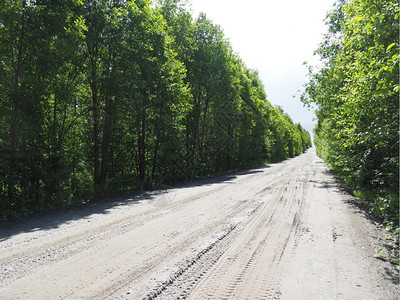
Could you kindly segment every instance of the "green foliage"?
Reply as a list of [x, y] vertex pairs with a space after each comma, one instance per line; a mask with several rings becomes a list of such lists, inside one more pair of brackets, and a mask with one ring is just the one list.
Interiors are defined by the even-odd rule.
[[269, 130], [273, 133], [272, 148], [273, 149], [271, 156], [272, 160], [277, 161], [296, 156], [303, 153], [312, 146], [311, 138], [308, 132], [303, 129], [300, 124], [294, 124], [289, 115], [284, 112], [281, 107], [272, 107], [269, 103], [268, 108], [270, 113], [269, 126]]
[[302, 99], [306, 103], [314, 103], [318, 105], [318, 123], [314, 130], [316, 147], [319, 154], [366, 202], [372, 213], [391, 221], [398, 222], [399, 216], [399, 134], [399, 34], [399, 9], [398, 2], [390, 0], [353, 0], [348, 2], [338, 1], [333, 11], [328, 15], [327, 22], [330, 29], [316, 53], [321, 56], [322, 66], [318, 69], [310, 68], [309, 81]]
[[[43, 1], [14, 0], [1, 3], [0, 11], [0, 219], [9, 218], [66, 205], [90, 201], [115, 193], [153, 187], [158, 184], [188, 180], [261, 164], [271, 159], [278, 160], [298, 155], [311, 146], [310, 135], [298, 124], [294, 124], [288, 115], [268, 102], [264, 88], [256, 71], [249, 70], [231, 48], [220, 27], [214, 24], [202, 13], [196, 21], [187, 10], [185, 1], [173, 0], [152, 1], [148, 0], [126, 1], [91, 1], [77, 0]], [[393, 51], [395, 46], [388, 44], [384, 51]]]
[[380, 249], [375, 253], [374, 257], [385, 261], [391, 262], [396, 270], [400, 271], [399, 247], [399, 240], [400, 228], [393, 229], [393, 223], [392, 223], [387, 226], [386, 227], [386, 231], [388, 232], [385, 236], [388, 243], [385, 248]]

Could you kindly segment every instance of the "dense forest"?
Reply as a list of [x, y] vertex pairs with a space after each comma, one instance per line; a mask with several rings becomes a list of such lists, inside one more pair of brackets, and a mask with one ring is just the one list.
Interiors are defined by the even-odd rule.
[[316, 53], [321, 57], [321, 65], [317, 68], [310, 67], [309, 80], [302, 98], [305, 103], [317, 105], [318, 122], [316, 127], [314, 140], [319, 154], [331, 167], [354, 190], [356, 195], [365, 200], [365, 204], [373, 214], [386, 220], [390, 224], [398, 227], [399, 217], [399, 6], [398, 1], [390, 0], [338, 0], [327, 18], [329, 30]]
[[0, 3], [0, 218], [2, 219], [61, 206], [92, 201], [111, 194], [151, 188], [158, 185], [191, 180], [299, 155], [311, 146], [310, 134], [279, 108], [271, 105], [256, 71], [249, 69], [231, 47], [220, 27], [214, 24], [202, 13], [194, 20], [185, 1], [175, 0], [152, 1], [148, 0], [125, 1], [121, 0], [11, 0]]

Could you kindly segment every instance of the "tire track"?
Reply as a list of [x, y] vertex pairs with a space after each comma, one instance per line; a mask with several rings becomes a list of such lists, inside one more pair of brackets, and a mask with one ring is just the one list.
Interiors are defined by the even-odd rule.
[[[304, 198], [301, 196], [305, 194], [303, 181], [297, 182], [297, 174], [302, 171], [289, 169], [286, 174], [291, 174], [288, 179], [282, 180], [272, 191], [273, 195], [268, 203], [265, 203], [263, 208], [254, 220], [237, 240], [234, 248], [229, 249], [210, 272], [198, 285], [195, 291], [188, 298], [193, 299], [229, 299], [233, 298], [244, 299], [276, 299], [280, 298], [279, 283], [281, 272], [279, 265], [290, 242], [296, 234], [299, 220], [299, 215], [303, 209]], [[282, 216], [288, 220], [283, 222], [274, 215]], [[300, 191], [300, 200], [296, 197]], [[266, 188], [262, 192], [271, 190]]]
[[[28, 246], [32, 239], [27, 238], [16, 243], [2, 243], [2, 248], [5, 254], [10, 253], [8, 256], [3, 257], [0, 261], [0, 288], [5, 287], [12, 282], [36, 272], [40, 269], [53, 265], [59, 262], [81, 254], [86, 251], [96, 247], [116, 236], [122, 235], [134, 230], [153, 220], [172, 213], [191, 205], [193, 201], [198, 201], [215, 193], [221, 192], [226, 186], [220, 186], [201, 194], [188, 197], [178, 202], [173, 202], [170, 206], [159, 208], [156, 207], [148, 209], [145, 213], [140, 215], [134, 214], [97, 227], [91, 230], [85, 231], [77, 235], [59, 239], [55, 242], [44, 245], [40, 244], [35, 249]], [[149, 195], [145, 195], [141, 197], [142, 200], [153, 197], [157, 197], [160, 194], [154, 193]], [[53, 234], [44, 234], [44, 236], [32, 238], [35, 239], [48, 239]], [[17, 249], [16, 254], [8, 250]], [[27, 244], [28, 247], [23, 247]]]
[[[347, 271], [342, 248], [350, 252], [352, 238], [356, 233], [348, 234], [341, 222], [347, 218], [339, 201], [336, 190], [325, 183], [332, 179], [315, 162], [316, 154], [312, 151], [293, 159], [266, 167], [205, 180], [176, 189], [176, 197], [166, 205], [153, 199], [172, 195], [163, 193], [151, 193], [125, 203], [120, 202], [116, 205], [90, 207], [78, 217], [64, 218], [65, 222], [57, 223], [56, 217], [44, 218], [26, 226], [33, 232], [24, 232], [22, 224], [13, 234], [0, 232], [0, 299], [117, 299], [277, 299], [299, 295], [315, 297], [322, 292], [334, 295], [344, 290], [337, 283], [341, 283], [348, 288], [354, 281], [360, 286], [360, 279], [353, 269], [367, 270], [369, 266], [360, 267], [352, 261], [346, 261], [354, 268]], [[332, 267], [319, 277], [314, 271], [323, 271], [321, 262]], [[300, 281], [298, 271], [312, 281]], [[342, 217], [333, 222], [333, 210]], [[351, 289], [348, 295], [357, 295], [358, 290]], [[315, 252], [311, 258], [303, 254], [311, 251]], [[302, 290], [302, 286], [308, 282], [308, 290]], [[44, 225], [46, 221], [55, 223], [49, 226]], [[293, 285], [298, 289], [294, 292], [290, 291]], [[302, 270], [298, 270], [298, 264], [302, 266]], [[365, 281], [361, 281], [362, 286], [366, 286]], [[372, 295], [367, 292], [359, 295]], [[322, 246], [316, 244], [326, 241]]]
[[[163, 289], [171, 283], [171, 278], [176, 279], [194, 264], [205, 254], [215, 247], [217, 243], [228, 236], [236, 227], [236, 219], [241, 219], [241, 214], [245, 211], [250, 215], [261, 206], [255, 201], [243, 200], [245, 201], [239, 201], [237, 206], [232, 207], [229, 211], [224, 213], [224, 218], [220, 219], [213, 223], [210, 223], [207, 227], [203, 227], [196, 231], [189, 234], [186, 232], [182, 243], [174, 244], [172, 248], [168, 248], [164, 253], [158, 253], [157, 257], [149, 261], [149, 263], [145, 264], [139, 269], [127, 274], [115, 284], [110, 286], [103, 290], [95, 298], [105, 298], [110, 297], [124, 289], [129, 289], [129, 285], [137, 279], [145, 278], [152, 274], [153, 270], [167, 260], [171, 260], [175, 255], [179, 255], [186, 249], [192, 249], [196, 252], [191, 251], [190, 256], [186, 256], [179, 263], [168, 279], [159, 283], [153, 283], [158, 285], [152, 289], [156, 290], [148, 293], [158, 295], [157, 290]], [[207, 244], [199, 246], [195, 245], [200, 237], [207, 240]], [[221, 234], [216, 238], [214, 237], [215, 232]], [[210, 238], [206, 237], [213, 236]]]

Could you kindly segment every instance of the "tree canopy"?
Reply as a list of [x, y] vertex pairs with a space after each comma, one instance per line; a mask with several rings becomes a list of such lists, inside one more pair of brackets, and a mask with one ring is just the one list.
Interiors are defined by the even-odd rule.
[[189, 180], [262, 164], [269, 160], [280, 160], [300, 154], [311, 146], [310, 135], [298, 124], [294, 124], [288, 115], [268, 102], [266, 94], [257, 72], [249, 69], [231, 47], [219, 26], [214, 24], [202, 13], [196, 20], [187, 10], [185, 1], [173, 0], [97, 1], [75, 0], [11, 0], [0, 3], [0, 218], [6, 218], [59, 206], [90, 201], [116, 193], [154, 187], [159, 184]]
[[303, 99], [306, 104], [315, 103], [318, 107], [317, 113], [318, 123], [314, 130], [316, 147], [319, 154], [333, 169], [341, 177], [354, 189], [356, 194], [364, 199], [373, 213], [398, 224], [399, 214], [399, 65], [399, 6], [397, 1], [389, 0], [338, 0], [333, 11], [328, 14], [327, 21], [330, 30], [316, 52], [321, 58], [321, 68], [310, 68], [309, 79]]

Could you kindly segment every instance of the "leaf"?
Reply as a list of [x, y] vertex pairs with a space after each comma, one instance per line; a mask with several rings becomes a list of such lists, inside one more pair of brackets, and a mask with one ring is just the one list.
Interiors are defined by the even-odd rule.
[[358, 22], [359, 22], [364, 19], [364, 16], [358, 16], [354, 18], [356, 19], [355, 20]]
[[387, 48], [386, 51], [388, 51], [393, 47], [395, 46], [395, 43], [390, 44]]
[[374, 256], [374, 257], [378, 259], [384, 260], [386, 260], [382, 257], [385, 252], [385, 248], [381, 248], [383, 249], [378, 250]]

